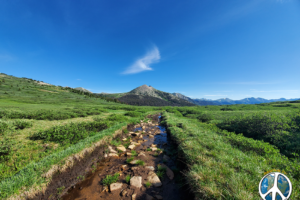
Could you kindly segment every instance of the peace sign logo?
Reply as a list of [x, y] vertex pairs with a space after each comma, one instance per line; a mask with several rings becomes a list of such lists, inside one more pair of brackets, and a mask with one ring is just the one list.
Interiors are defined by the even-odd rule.
[[261, 180], [259, 184], [259, 193], [263, 200], [286, 200], [291, 196], [292, 190], [292, 185], [288, 177], [281, 173], [277, 172], [273, 172], [264, 176]]

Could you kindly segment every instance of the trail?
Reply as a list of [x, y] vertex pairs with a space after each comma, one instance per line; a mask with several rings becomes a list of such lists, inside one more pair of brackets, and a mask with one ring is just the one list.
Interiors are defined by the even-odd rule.
[[[169, 140], [165, 128], [159, 125], [160, 116], [155, 114], [149, 122], [142, 122], [129, 129], [129, 133], [121, 138], [122, 144], [117, 147], [110, 145], [105, 154], [105, 158], [98, 165], [94, 172], [82, 181], [69, 189], [68, 193], [61, 198], [64, 200], [71, 200], [75, 199], [82, 200], [94, 200], [98, 199], [109, 200], [118, 200], [116, 199], [133, 200], [145, 199], [147, 200], [156, 199], [173, 200], [188, 199], [189, 194], [181, 188], [175, 183], [175, 179], [180, 177], [175, 177], [173, 170], [178, 171], [176, 168], [176, 159], [166, 155], [165, 152], [172, 152], [176, 151]], [[117, 182], [108, 186], [103, 185], [103, 181], [107, 175], [113, 175], [116, 173], [120, 174]], [[123, 146], [126, 142], [131, 144], [127, 149]], [[132, 156], [132, 150], [136, 151], [137, 156]], [[130, 181], [126, 182], [125, 179], [130, 174]], [[125, 161], [129, 158], [133, 158], [130, 163]], [[136, 164], [143, 161], [143, 165]]]

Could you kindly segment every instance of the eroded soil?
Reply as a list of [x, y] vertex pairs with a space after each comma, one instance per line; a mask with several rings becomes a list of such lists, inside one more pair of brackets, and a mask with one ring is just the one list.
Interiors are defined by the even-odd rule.
[[[116, 200], [120, 199], [129, 200], [134, 199], [138, 200], [143, 199], [161, 199], [168, 200], [193, 199], [193, 196], [186, 191], [183, 187], [179, 187], [178, 182], [180, 183], [180, 172], [176, 167], [177, 159], [175, 155], [176, 149], [169, 140], [165, 129], [159, 125], [160, 115], [150, 116], [149, 121], [145, 120], [139, 124], [128, 127], [128, 133], [122, 135], [119, 139], [122, 145], [116, 146], [111, 145], [105, 149], [99, 149], [95, 156], [91, 155], [86, 162], [89, 163], [101, 154], [104, 159], [95, 161], [92, 166], [92, 172], [84, 176], [77, 174], [77, 180], [74, 180], [74, 172], [66, 178], [73, 176], [73, 183], [65, 193], [64, 186], [56, 188], [57, 192], [53, 195], [54, 189], [47, 193], [49, 195], [41, 195], [36, 199], [56, 199], [62, 195], [61, 199], [66, 200], [71, 200], [75, 199], [82, 200], [94, 200], [98, 199], [109, 200]], [[114, 176], [117, 173], [119, 173], [116, 183], [109, 185], [104, 185], [104, 179], [109, 175]], [[86, 169], [86, 164], [81, 162], [81, 170]], [[60, 177], [57, 181], [62, 181]]]

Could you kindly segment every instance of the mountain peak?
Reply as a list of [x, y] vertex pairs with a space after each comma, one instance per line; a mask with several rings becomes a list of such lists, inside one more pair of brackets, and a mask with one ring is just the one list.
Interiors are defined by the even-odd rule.
[[160, 96], [155, 93], [156, 89], [152, 87], [145, 84], [143, 85], [138, 87], [129, 92], [129, 93], [138, 95], [142, 95], [145, 96], [145, 95], [154, 97], [161, 98]]

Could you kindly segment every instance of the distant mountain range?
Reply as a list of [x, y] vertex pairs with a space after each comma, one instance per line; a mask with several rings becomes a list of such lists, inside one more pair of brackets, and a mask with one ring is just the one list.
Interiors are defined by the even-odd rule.
[[262, 98], [256, 98], [252, 97], [239, 100], [234, 100], [227, 98], [218, 99], [218, 100], [191, 98], [179, 93], [169, 93], [158, 90], [150, 86], [146, 85], [141, 86], [136, 88], [126, 93], [116, 93], [112, 94], [104, 93], [98, 93], [98, 95], [105, 97], [118, 99], [120, 101], [132, 105], [170, 106], [188, 106], [199, 105], [203, 106], [210, 105], [221, 105], [244, 104], [254, 104], [267, 103], [279, 101], [290, 101], [299, 100], [300, 98], [292, 99], [287, 99], [283, 98], [277, 99], [270, 99], [270, 100]]
[[279, 99], [272, 99], [256, 98], [253, 97], [241, 99], [242, 100], [233, 100], [228, 98], [224, 98], [216, 100], [204, 99], [193, 99], [179, 93], [173, 93], [173, 95], [186, 100], [197, 105], [223, 105], [242, 104], [254, 104], [267, 103], [281, 101], [290, 101], [299, 100], [300, 98], [290, 99], [281, 98]]

